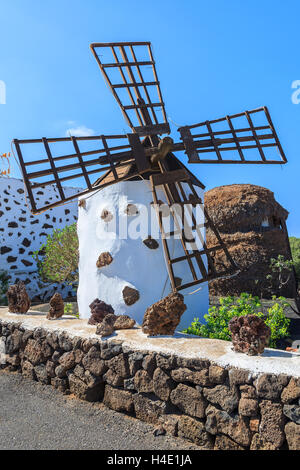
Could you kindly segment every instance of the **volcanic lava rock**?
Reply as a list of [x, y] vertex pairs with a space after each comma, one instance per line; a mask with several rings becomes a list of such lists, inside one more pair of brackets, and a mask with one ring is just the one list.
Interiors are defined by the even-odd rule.
[[136, 323], [135, 320], [126, 315], [119, 315], [115, 317], [114, 329], [117, 330], [126, 329], [130, 329], [134, 327]]
[[182, 315], [185, 311], [187, 307], [184, 303], [184, 298], [182, 294], [177, 293], [173, 293], [154, 304], [146, 310], [143, 321], [142, 332], [150, 336], [161, 335], [173, 335], [180, 321]]
[[90, 305], [91, 312], [91, 316], [88, 322], [88, 324], [93, 325], [95, 325], [102, 322], [105, 316], [109, 314], [114, 314], [114, 310], [111, 305], [109, 305], [102, 301], [98, 299], [95, 299]]
[[122, 291], [124, 301], [127, 306], [130, 306], [134, 304], [139, 300], [140, 296], [139, 292], [135, 289], [128, 286], [127, 286], [123, 289], [123, 293]]
[[125, 210], [125, 214], [127, 214], [129, 216], [134, 216], [139, 214], [139, 211], [136, 205], [132, 204], [128, 204]]
[[31, 303], [30, 299], [27, 293], [25, 286], [23, 282], [19, 282], [10, 286], [7, 292], [8, 304], [9, 312], [14, 313], [18, 313], [25, 314], [29, 310]]
[[50, 308], [46, 318], [49, 320], [56, 319], [62, 317], [64, 313], [64, 303], [62, 297], [59, 293], [55, 293], [51, 299], [49, 303], [50, 304]]
[[113, 258], [109, 252], [105, 252], [101, 253], [96, 263], [97, 268], [101, 268], [107, 266], [111, 264], [113, 260]]
[[149, 235], [143, 242], [145, 246], [152, 250], [157, 249], [159, 247], [159, 243]]
[[268, 344], [271, 332], [270, 328], [265, 323], [262, 318], [260, 318], [255, 315], [245, 315], [247, 316], [234, 317], [231, 319], [228, 325], [232, 335], [232, 343], [236, 352], [242, 352], [251, 355], [255, 355], [262, 354], [265, 348]]
[[104, 222], [108, 223], [109, 222], [113, 220], [113, 216], [111, 212], [106, 209], [104, 209], [101, 214], [101, 219], [105, 221]]
[[106, 315], [101, 323], [97, 325], [97, 327], [96, 334], [97, 334], [101, 336], [109, 336], [113, 334], [115, 329], [114, 328], [114, 324], [116, 320], [116, 316], [113, 314], [110, 314]]

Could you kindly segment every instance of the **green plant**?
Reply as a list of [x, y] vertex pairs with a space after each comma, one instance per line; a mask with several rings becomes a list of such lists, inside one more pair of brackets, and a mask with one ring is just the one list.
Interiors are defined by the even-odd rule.
[[8, 283], [9, 279], [6, 272], [5, 271], [1, 271], [0, 274], [0, 305], [7, 305], [7, 298], [6, 294], [8, 289]]
[[300, 238], [292, 237], [289, 238], [291, 250], [295, 268], [298, 281], [300, 281]]
[[259, 298], [247, 293], [243, 293], [238, 297], [231, 297], [231, 296], [220, 298], [220, 307], [211, 307], [208, 312], [204, 317], [207, 323], [201, 323], [199, 318], [195, 318], [190, 327], [183, 331], [186, 333], [211, 338], [231, 341], [231, 334], [228, 328], [229, 321], [235, 316], [240, 316], [252, 314], [256, 315], [264, 319], [266, 324], [271, 328], [271, 334], [269, 346], [275, 349], [278, 339], [286, 337], [290, 334], [288, 331], [290, 320], [285, 317], [284, 312], [289, 305], [283, 297], [273, 297], [274, 304], [268, 310], [266, 315], [262, 311], [262, 305]]
[[78, 247], [78, 240], [76, 228], [76, 224], [73, 224], [62, 229], [55, 229], [52, 234], [48, 235], [46, 243], [41, 246], [41, 248], [33, 253], [33, 257], [37, 263], [38, 270], [41, 278], [44, 282], [57, 282], [61, 283], [65, 282], [70, 285], [78, 283], [78, 262], [79, 258]]
[[65, 303], [64, 306], [64, 314], [69, 314], [69, 315], [73, 313], [73, 307], [72, 303]]
[[69, 315], [75, 316], [75, 317], [79, 319], [79, 312], [75, 313], [73, 311], [73, 304], [71, 303], [65, 303], [64, 306], [64, 314]]

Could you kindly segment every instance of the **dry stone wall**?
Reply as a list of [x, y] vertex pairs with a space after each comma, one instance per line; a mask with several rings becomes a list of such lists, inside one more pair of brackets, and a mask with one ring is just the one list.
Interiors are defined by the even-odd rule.
[[[57, 291], [61, 292], [64, 296], [71, 295], [70, 288], [57, 284], [46, 284], [41, 281], [38, 274], [36, 263], [32, 257], [33, 252], [39, 249], [46, 240], [47, 236], [52, 233], [54, 229], [61, 229], [77, 221], [77, 200], [69, 204], [52, 209], [37, 215], [31, 213], [25, 197], [24, 185], [22, 180], [13, 178], [0, 177], [0, 270], [6, 271], [10, 277], [10, 285], [19, 280], [23, 281], [31, 298], [38, 301], [46, 301]], [[49, 202], [54, 202], [59, 198], [54, 187], [40, 188], [37, 197], [38, 202], [41, 206]], [[75, 188], [64, 188], [66, 195], [70, 196], [79, 190]]]
[[40, 328], [26, 327], [25, 323], [2, 320], [0, 324], [1, 367], [9, 371], [18, 371], [26, 377], [54, 387], [62, 392], [74, 394], [81, 399], [94, 402], [101, 401], [111, 409], [132, 415], [139, 419], [163, 428], [166, 432], [193, 442], [205, 449], [228, 450], [274, 450], [281, 449], [300, 450], [300, 379], [282, 374], [255, 374], [251, 371], [232, 367], [223, 367], [201, 357], [187, 358], [178, 355], [144, 350], [134, 350], [120, 340], [69, 336], [67, 332]]

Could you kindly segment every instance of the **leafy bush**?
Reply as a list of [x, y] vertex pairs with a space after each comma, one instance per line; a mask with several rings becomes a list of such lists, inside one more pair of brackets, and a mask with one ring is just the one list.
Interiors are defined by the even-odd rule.
[[79, 258], [78, 247], [78, 240], [76, 228], [76, 224], [73, 224], [62, 229], [55, 229], [52, 234], [48, 235], [46, 243], [42, 245], [40, 249], [33, 253], [33, 257], [37, 263], [38, 270], [41, 278], [44, 282], [56, 282], [61, 283], [65, 282], [70, 285], [78, 283], [78, 262]]
[[243, 292], [239, 297], [231, 297], [231, 296], [220, 298], [220, 307], [213, 306], [209, 309], [208, 314], [204, 316], [206, 323], [201, 323], [199, 318], [195, 318], [190, 327], [183, 331], [186, 333], [211, 338], [231, 341], [231, 334], [228, 328], [229, 321], [235, 316], [240, 316], [253, 314], [264, 319], [266, 324], [271, 328], [271, 334], [269, 346], [276, 349], [277, 340], [289, 336], [289, 328], [290, 320], [285, 317], [284, 311], [289, 305], [283, 297], [273, 297], [274, 304], [268, 310], [266, 315], [261, 311], [262, 305], [259, 298]]
[[6, 294], [8, 289], [8, 283], [9, 279], [6, 272], [5, 271], [1, 271], [0, 274], [0, 305], [7, 305], [7, 298]]
[[300, 238], [292, 237], [289, 238], [290, 242], [291, 250], [295, 268], [298, 280], [299, 282], [300, 280]]

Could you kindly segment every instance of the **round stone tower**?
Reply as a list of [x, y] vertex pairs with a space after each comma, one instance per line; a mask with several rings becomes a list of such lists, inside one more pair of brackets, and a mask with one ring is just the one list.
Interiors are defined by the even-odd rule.
[[[270, 283], [266, 276], [270, 273], [270, 259], [282, 255], [287, 259], [291, 259], [291, 255], [286, 224], [288, 213], [275, 199], [273, 192], [263, 187], [249, 184], [236, 184], [217, 187], [205, 193], [205, 202], [206, 208], [234, 260], [239, 266], [241, 271], [236, 277], [213, 280], [209, 286], [210, 294], [215, 296], [238, 295], [244, 291], [256, 295], [261, 295], [267, 298], [271, 296]], [[279, 292], [278, 287], [273, 283], [276, 295], [283, 295], [287, 297], [294, 297], [296, 290], [296, 280], [293, 272], [290, 280]], [[207, 235], [207, 243], [208, 247], [214, 243], [214, 235], [208, 230]], [[221, 253], [216, 253], [217, 262], [222, 263]]]

